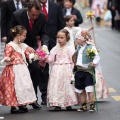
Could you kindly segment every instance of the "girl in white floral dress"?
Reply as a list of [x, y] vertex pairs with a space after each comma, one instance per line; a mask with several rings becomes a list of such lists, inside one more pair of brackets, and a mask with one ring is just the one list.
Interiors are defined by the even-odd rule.
[[47, 60], [48, 63], [49, 61], [50, 67], [50, 73], [48, 85], [47, 105], [55, 107], [54, 111], [55, 110], [61, 110], [61, 107], [66, 107], [67, 110], [71, 110], [73, 108], [70, 106], [75, 105], [78, 103], [77, 100], [76, 95], [73, 89], [73, 86], [70, 84], [73, 73], [72, 71], [73, 67], [72, 56], [74, 52], [74, 49], [66, 43], [68, 42], [70, 38], [69, 33], [67, 30], [63, 29], [59, 31], [57, 35], [57, 40], [58, 44], [52, 49], [49, 56]]
[[[5, 67], [0, 78], [0, 104], [7, 106], [11, 106], [11, 111], [10, 109], [11, 114], [23, 113], [28, 112], [28, 110], [26, 106], [28, 104], [36, 102], [36, 97], [32, 82], [29, 71], [27, 66], [26, 57], [29, 58], [29, 50], [27, 50], [31, 48], [24, 43], [23, 43], [26, 37], [27, 31], [23, 26], [20, 25], [16, 26], [10, 30], [11, 36], [13, 37], [13, 41], [9, 42], [6, 46], [4, 50], [4, 59], [0, 62], [2, 63], [6, 66]], [[19, 107], [19, 109], [16, 108]], [[34, 53], [34, 50], [33, 51]]]

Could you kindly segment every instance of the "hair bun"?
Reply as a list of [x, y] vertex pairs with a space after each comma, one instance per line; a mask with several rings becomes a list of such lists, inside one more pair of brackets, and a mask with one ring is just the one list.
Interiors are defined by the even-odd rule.
[[13, 28], [11, 29], [12, 33], [15, 33], [17, 31], [15, 30], [17, 29]]

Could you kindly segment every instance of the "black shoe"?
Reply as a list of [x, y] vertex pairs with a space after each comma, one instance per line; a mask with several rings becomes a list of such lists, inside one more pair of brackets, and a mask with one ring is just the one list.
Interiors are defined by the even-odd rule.
[[65, 107], [67, 108], [65, 109], [69, 111], [73, 109], [72, 108], [71, 106], [67, 106], [69, 107]]
[[61, 109], [62, 108], [58, 106], [54, 108], [54, 111], [60, 111]]
[[41, 104], [42, 105], [47, 105], [47, 102], [46, 101], [42, 101]]
[[93, 102], [94, 103], [90, 103], [90, 108], [89, 112], [95, 112], [96, 111], [95, 108], [95, 103]]
[[31, 106], [35, 109], [41, 109], [41, 106], [37, 103], [34, 103], [29, 105], [33, 105]]
[[87, 108], [86, 103], [82, 103], [84, 104], [81, 104], [81, 108], [80, 108], [76, 111], [81, 112], [87, 111]]
[[28, 108], [25, 106], [19, 106], [19, 113], [27, 113], [28, 112]]
[[19, 113], [19, 109], [18, 111], [16, 107], [11, 107], [10, 113], [13, 114], [18, 114]]

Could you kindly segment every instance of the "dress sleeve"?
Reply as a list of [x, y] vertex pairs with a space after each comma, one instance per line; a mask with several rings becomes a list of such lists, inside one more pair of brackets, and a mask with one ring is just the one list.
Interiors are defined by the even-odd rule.
[[29, 49], [30, 47], [31, 49], [31, 47], [24, 43], [22, 43], [22, 47], [24, 51], [26, 58], [29, 59], [34, 57], [34, 52], [30, 52]]
[[74, 64], [72, 58], [73, 54], [75, 53], [75, 49], [74, 49], [71, 47], [69, 47], [68, 54], [69, 54], [69, 58], [72, 64], [71, 66], [72, 70], [74, 68]]
[[27, 59], [29, 59], [30, 54], [32, 54], [28, 51], [28, 47], [27, 47], [24, 52]]
[[4, 50], [4, 57], [1, 61], [1, 64], [7, 65], [11, 63], [9, 62], [5, 62], [5, 60], [12, 57], [13, 48], [9, 45], [7, 44]]
[[10, 45], [6, 45], [5, 49], [4, 50], [4, 58], [7, 57], [11, 57], [12, 55], [13, 49]]
[[51, 63], [55, 62], [56, 52], [56, 48], [55, 47], [50, 51], [50, 55], [49, 53], [48, 57], [46, 61], [49, 63]]
[[70, 59], [70, 61], [72, 61], [72, 57], [75, 52], [75, 49], [71, 47], [70, 46], [68, 52]]

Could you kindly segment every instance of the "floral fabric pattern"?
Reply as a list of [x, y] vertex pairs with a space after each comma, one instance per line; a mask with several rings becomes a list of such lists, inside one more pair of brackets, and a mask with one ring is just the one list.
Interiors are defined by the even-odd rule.
[[[34, 90], [31, 79], [29, 73], [28, 69], [25, 63], [26, 63], [25, 55], [24, 52], [25, 52], [24, 50], [19, 48], [18, 46], [11, 42], [9, 43], [11, 44], [7, 44], [5, 49], [4, 52], [4, 58], [7, 57], [14, 57], [15, 59], [7, 65], [5, 67], [2, 73], [2, 75], [0, 79], [0, 104], [2, 104], [8, 106], [17, 106], [34, 102], [36, 101], [36, 98]], [[24, 73], [25, 71], [25, 73], [23, 76], [22, 74]], [[19, 80], [18, 78], [19, 75]], [[23, 94], [18, 94], [21, 93]], [[22, 86], [21, 84], [22, 82]], [[24, 69], [24, 72], [23, 71]], [[23, 72], [20, 72], [21, 71]]]
[[49, 78], [48, 89], [48, 93], [47, 100], [48, 106], [58, 106], [65, 107], [78, 104], [77, 103], [77, 101], [76, 94], [75, 94], [73, 86], [70, 84], [72, 75], [73, 74], [72, 72], [73, 64], [72, 59], [72, 55], [74, 52], [74, 50], [70, 47], [66, 45], [62, 50], [59, 46], [54, 47], [51, 52], [49, 58], [48, 58], [50, 63], [52, 62], [51, 70]]

